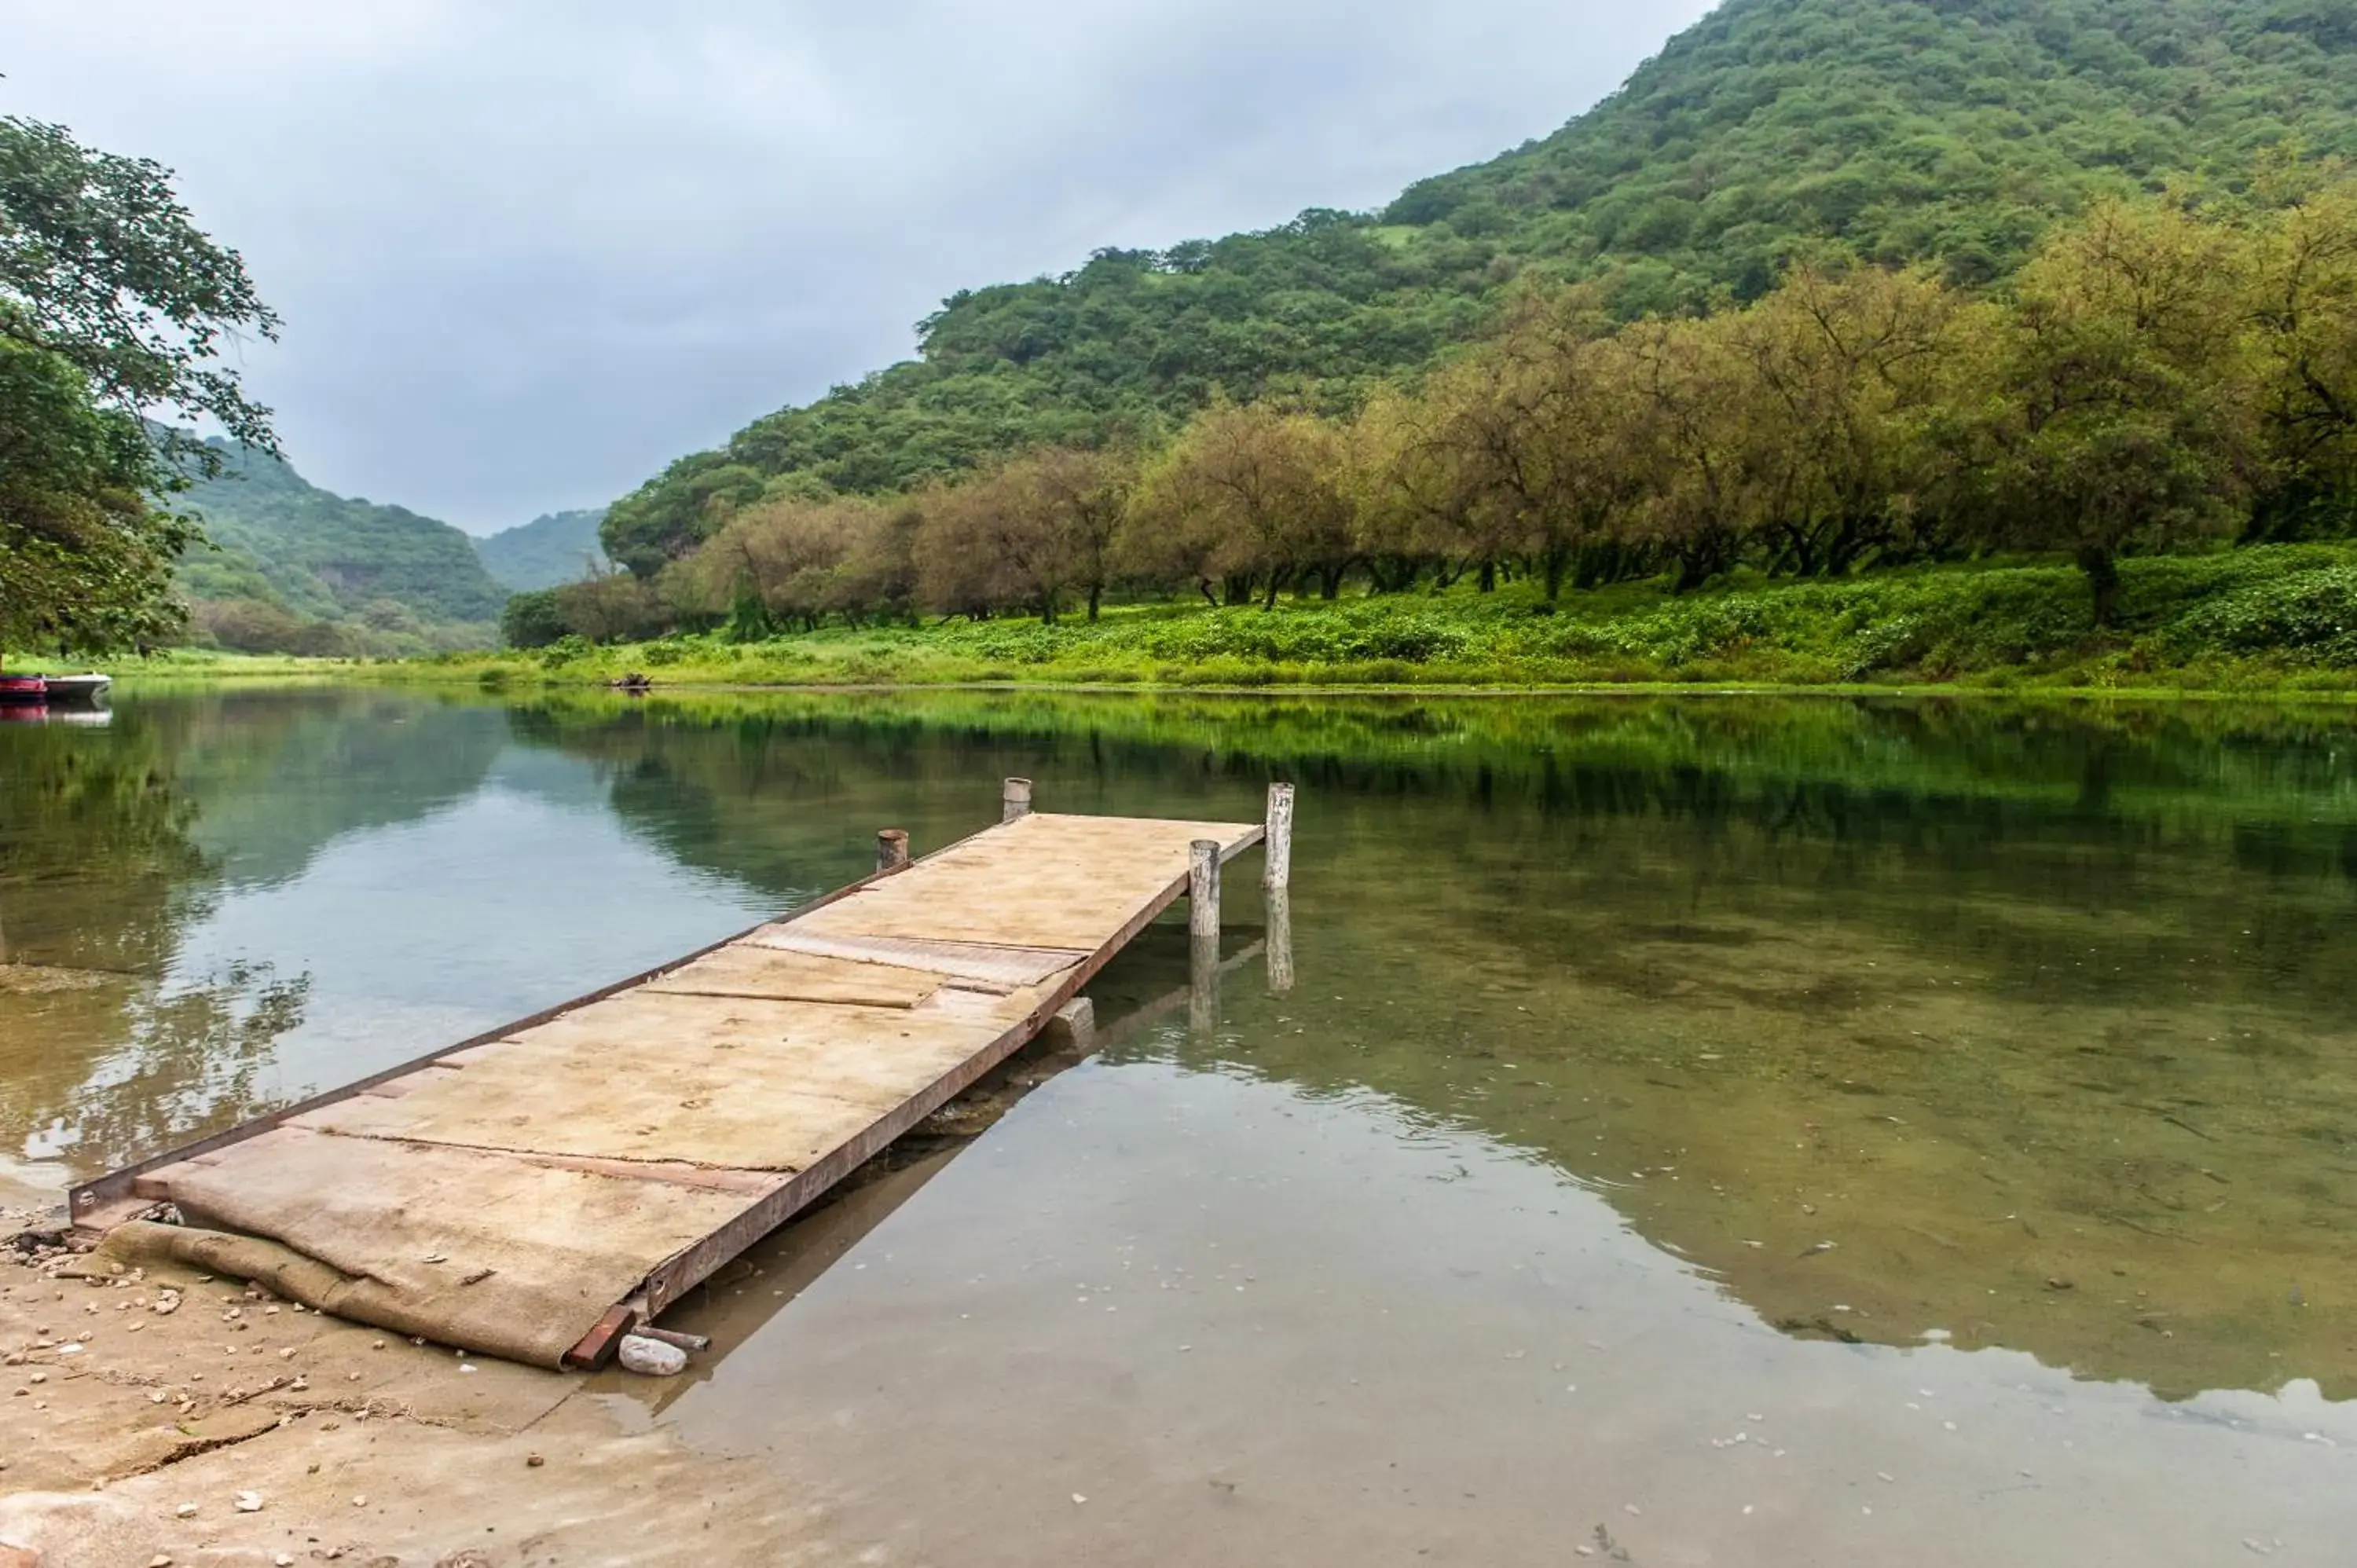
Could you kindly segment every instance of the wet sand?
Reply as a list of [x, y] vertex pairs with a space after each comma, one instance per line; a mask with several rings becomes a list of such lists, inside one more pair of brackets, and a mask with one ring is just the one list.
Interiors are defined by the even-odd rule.
[[[140, 1568], [150, 1563], [247, 1565], [327, 1562], [497, 1568], [509, 1564], [838, 1563], [823, 1509], [771, 1468], [697, 1450], [573, 1377], [466, 1358], [273, 1302], [236, 1283], [167, 1268], [117, 1282], [58, 1276], [10, 1260], [0, 1266], [0, 1568]], [[38, 1193], [0, 1181], [0, 1231], [45, 1219]]]

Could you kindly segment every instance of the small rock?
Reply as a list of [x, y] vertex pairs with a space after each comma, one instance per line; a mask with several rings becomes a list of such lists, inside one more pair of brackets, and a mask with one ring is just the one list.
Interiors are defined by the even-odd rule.
[[1084, 1505], [1088, 1500], [1087, 1496], [1076, 1492], [1071, 1495], [1071, 1501], [1076, 1505]]
[[533, 1453], [526, 1456], [525, 1463], [528, 1467], [542, 1467], [545, 1462], [544, 1456], [537, 1453]]
[[645, 1375], [673, 1376], [686, 1370], [687, 1354], [678, 1348], [635, 1334], [623, 1336], [619, 1349], [619, 1359], [626, 1369]]
[[176, 1518], [185, 1519], [194, 1517], [199, 1512], [199, 1505], [192, 1501], [178, 1504], [174, 1510]]
[[237, 1511], [245, 1513], [259, 1512], [264, 1507], [263, 1498], [258, 1493], [249, 1490], [237, 1493], [233, 1500]]
[[365, 1507], [368, 1499], [364, 1494], [356, 1494], [350, 1498], [351, 1506], [357, 1508]]

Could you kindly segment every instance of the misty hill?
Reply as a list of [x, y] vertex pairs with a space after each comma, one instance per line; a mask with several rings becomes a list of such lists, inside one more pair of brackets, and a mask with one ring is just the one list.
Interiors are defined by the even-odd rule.
[[608, 552], [641, 571], [784, 475], [852, 490], [892, 489], [1027, 445], [1154, 433], [1222, 393], [1243, 401], [1280, 392], [1331, 412], [1480, 332], [1501, 290], [1523, 274], [1602, 278], [1624, 317], [1759, 295], [1792, 256], [1834, 251], [1887, 262], [1928, 260], [1961, 282], [2002, 279], [2048, 223], [2098, 194], [2155, 189], [2174, 177], [2232, 188], [2285, 145], [2312, 156], [2357, 153], [2357, 0], [1733, 0], [1670, 43], [1616, 94], [1554, 134], [1487, 163], [1421, 181], [1377, 215], [1313, 210], [1277, 229], [1149, 251], [1103, 251], [1065, 276], [961, 291], [920, 327], [920, 357], [752, 423], [722, 449], [684, 457], [608, 512]]
[[199, 483], [179, 500], [199, 512], [212, 547], [193, 549], [178, 568], [179, 585], [191, 603], [191, 629], [198, 639], [243, 650], [392, 655], [496, 645], [496, 621], [509, 593], [486, 572], [467, 535], [451, 525], [399, 508], [339, 496], [309, 484], [289, 465], [265, 455], [242, 450], [220, 478]]
[[597, 536], [605, 508], [547, 513], [531, 521], [472, 542], [485, 570], [506, 588], [518, 593], [547, 588], [579, 579], [608, 565]]

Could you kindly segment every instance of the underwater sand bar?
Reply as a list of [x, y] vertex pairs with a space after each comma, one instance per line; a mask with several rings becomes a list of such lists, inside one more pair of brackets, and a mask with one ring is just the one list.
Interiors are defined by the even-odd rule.
[[[1030, 1040], [1118, 950], [1189, 889], [1191, 845], [1215, 843], [1222, 864], [1264, 841], [1263, 825], [1042, 814], [1009, 805], [1009, 820], [917, 862], [899, 861], [790, 917], [543, 1014], [100, 1178], [70, 1194], [75, 1222], [113, 1249], [159, 1252], [267, 1283], [324, 1310], [467, 1349], [543, 1366], [598, 1365], [617, 1343]], [[168, 1202], [179, 1224], [146, 1219]]]

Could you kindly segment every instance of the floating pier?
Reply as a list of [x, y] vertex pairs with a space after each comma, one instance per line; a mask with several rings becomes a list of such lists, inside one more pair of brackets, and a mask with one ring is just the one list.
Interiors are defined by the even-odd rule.
[[[1028, 1043], [1060, 1014], [1079, 1024], [1082, 987], [1179, 897], [1190, 897], [1190, 929], [1215, 966], [1220, 867], [1274, 834], [1265, 879], [1280, 893], [1289, 866], [1291, 787], [1273, 787], [1267, 824], [1035, 814], [1029, 780], [1006, 781], [1001, 823], [915, 862], [897, 829], [878, 834], [877, 873], [795, 913], [634, 979], [100, 1178], [70, 1194], [74, 1222], [119, 1253], [165, 1255], [257, 1282], [317, 1308], [456, 1347], [544, 1366], [595, 1367], [679, 1298]], [[168, 1203], [179, 1224], [148, 1219]]]

